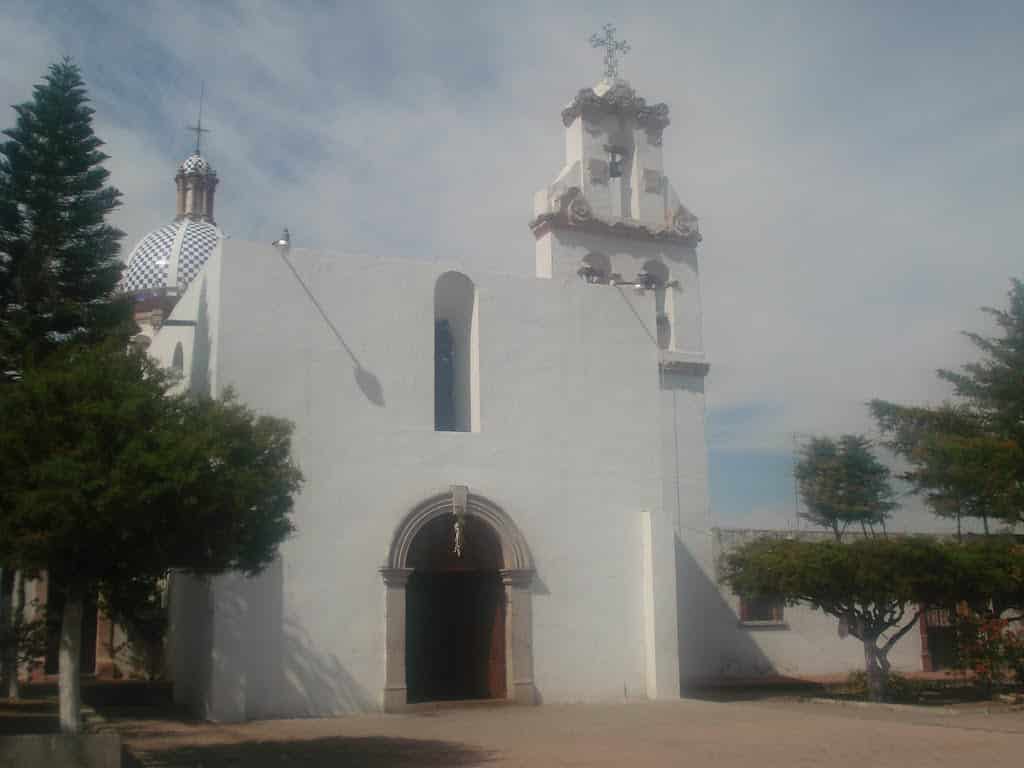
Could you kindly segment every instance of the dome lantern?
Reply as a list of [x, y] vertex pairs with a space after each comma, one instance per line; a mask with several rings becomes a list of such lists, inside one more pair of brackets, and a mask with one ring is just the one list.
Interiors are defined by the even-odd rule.
[[196, 134], [195, 151], [181, 163], [175, 178], [177, 189], [177, 207], [176, 220], [189, 219], [214, 223], [214, 195], [218, 180], [216, 173], [208, 161], [201, 156], [201, 143], [202, 135], [210, 130], [202, 127], [203, 99], [205, 92], [205, 83], [201, 88], [198, 119], [195, 125], [186, 126]]
[[219, 181], [216, 173], [210, 164], [197, 151], [184, 160], [180, 165], [175, 178], [177, 189], [177, 209], [176, 220], [189, 219], [214, 223], [214, 199], [216, 187]]
[[173, 222], [154, 230], [141, 239], [131, 251], [121, 282], [121, 290], [132, 298], [135, 320], [145, 337], [150, 338], [157, 332], [180, 298], [214, 253], [223, 236], [214, 219], [214, 194], [219, 181], [216, 172], [199, 151], [202, 133], [208, 132], [201, 124], [202, 107], [196, 126], [189, 126], [196, 134], [195, 151], [180, 163], [174, 178], [177, 190], [176, 201], [176, 214]]

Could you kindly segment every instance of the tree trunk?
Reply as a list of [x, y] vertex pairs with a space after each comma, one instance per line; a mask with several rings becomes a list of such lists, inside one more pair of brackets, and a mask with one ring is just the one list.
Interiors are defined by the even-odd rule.
[[117, 653], [119, 649], [115, 649], [115, 622], [111, 617], [108, 622], [108, 636], [107, 640], [108, 654], [111, 660], [112, 670], [112, 674], [115, 679], [121, 678], [117, 662]]
[[887, 693], [889, 672], [889, 663], [885, 652], [877, 647], [875, 638], [868, 639], [866, 637], [863, 641], [868, 693], [869, 700], [877, 702], [885, 701]]
[[18, 640], [24, 619], [25, 601], [25, 581], [23, 573], [16, 571], [11, 571], [10, 575], [12, 583], [10, 596], [9, 613], [4, 628], [9, 641], [5, 643], [3, 648], [4, 658], [4, 667], [7, 674], [3, 689], [0, 689], [0, 694], [10, 699], [19, 699], [20, 691], [18, 678], [19, 656]]
[[13, 600], [14, 584], [13, 573], [10, 568], [0, 568], [0, 696], [5, 695], [9, 687], [9, 679], [12, 674], [16, 675], [16, 661], [12, 652], [14, 641], [12, 629], [12, 618], [11, 608]]
[[81, 701], [80, 678], [81, 633], [83, 610], [83, 597], [77, 590], [69, 590], [64, 606], [61, 627], [59, 653], [59, 709], [61, 730], [65, 733], [77, 733], [81, 726]]

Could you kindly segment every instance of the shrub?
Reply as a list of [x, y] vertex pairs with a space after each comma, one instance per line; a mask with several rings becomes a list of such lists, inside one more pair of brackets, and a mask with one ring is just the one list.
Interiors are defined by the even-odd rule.
[[1024, 682], [1024, 629], [1011, 626], [1009, 620], [999, 617], [971, 614], [957, 617], [956, 627], [957, 647], [957, 668], [972, 671], [980, 684], [988, 689], [1014, 675], [1018, 682]]

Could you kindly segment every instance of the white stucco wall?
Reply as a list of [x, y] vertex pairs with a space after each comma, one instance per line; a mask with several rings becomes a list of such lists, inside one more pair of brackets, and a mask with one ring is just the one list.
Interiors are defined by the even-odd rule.
[[220, 290], [222, 238], [201, 271], [193, 280], [153, 339], [147, 351], [150, 356], [166, 367], [171, 368], [175, 349], [180, 343], [183, 353], [183, 378], [178, 388], [208, 394], [217, 391], [215, 380], [218, 368], [216, 358], [217, 349], [215, 328], [217, 324]]
[[[307, 479], [294, 511], [297, 534], [283, 546], [279, 564], [256, 580], [222, 576], [213, 582], [209, 714], [217, 719], [331, 713], [378, 707], [384, 671], [384, 587], [378, 571], [399, 520], [418, 502], [459, 482], [503, 507], [523, 532], [537, 565], [532, 607], [534, 679], [542, 701], [609, 699], [678, 693], [673, 537], [681, 512], [665, 510], [658, 350], [648, 334], [654, 323], [653, 296], [610, 286], [587, 285], [574, 275], [547, 280], [467, 272], [479, 292], [480, 432], [440, 433], [433, 431], [434, 280], [452, 266], [293, 250], [288, 255], [328, 317], [322, 317], [275, 247], [227, 240], [213, 267], [226, 290], [213, 295], [208, 281], [203, 334], [212, 350], [210, 380], [235, 387], [245, 403], [296, 422], [293, 452]], [[703, 393], [697, 405], [679, 416], [690, 439], [687, 455], [703, 451]], [[695, 497], [696, 522], [705, 519], [704, 462], [682, 482]]]
[[[670, 285], [666, 290], [672, 297], [667, 300], [672, 328], [671, 349], [682, 352], [703, 354], [703, 329], [697, 253], [694, 247], [663, 240], [621, 238], [580, 230], [555, 230], [547, 231], [537, 241], [538, 276], [548, 276], [562, 284], [579, 280], [577, 272], [588, 255], [597, 253], [607, 258], [612, 272], [627, 281], [633, 280], [646, 263], [655, 262], [665, 265]], [[652, 309], [650, 323], [647, 327], [650, 340], [656, 339], [657, 333], [653, 310], [654, 290], [646, 291]], [[633, 295], [634, 290], [624, 285], [618, 289]]]
[[[206, 655], [200, 682], [184, 686], [182, 696], [214, 719], [344, 712], [379, 707], [385, 678], [385, 589], [379, 569], [400, 520], [422, 501], [459, 483], [503, 508], [524, 536], [536, 566], [531, 599], [533, 681], [542, 702], [678, 696], [679, 682], [716, 660], [717, 640], [701, 617], [719, 598], [713, 575], [704, 432], [704, 365], [696, 240], [671, 228], [682, 207], [662, 171], [661, 127], [625, 83], [601, 81], [594, 91], [603, 98], [614, 85], [617, 96], [566, 127], [566, 161], [556, 181], [535, 196], [534, 214], [551, 214], [568, 186], [580, 188], [600, 220], [628, 225], [616, 231], [550, 225], [537, 230], [536, 278], [480, 273], [459, 267], [224, 241], [171, 316], [179, 324], [162, 330], [151, 352], [169, 364], [176, 342], [184, 343], [187, 384], [194, 391], [215, 394], [232, 385], [246, 404], [296, 423], [293, 452], [307, 479], [295, 508], [296, 535], [283, 545], [278, 563], [257, 579], [221, 576], [205, 591], [195, 582], [182, 583], [174, 621], [172, 658], [179, 674], [191, 675], [190, 654]], [[436, 279], [447, 270], [461, 270], [474, 284], [475, 390], [471, 432], [434, 432], [434, 300]], [[667, 274], [668, 287], [638, 292], [631, 287], [582, 282], [576, 272], [589, 253], [605, 256], [612, 271], [631, 281], [651, 261]], [[600, 178], [612, 144], [625, 149], [623, 178]], [[671, 345], [659, 350], [656, 296], [671, 323]]]

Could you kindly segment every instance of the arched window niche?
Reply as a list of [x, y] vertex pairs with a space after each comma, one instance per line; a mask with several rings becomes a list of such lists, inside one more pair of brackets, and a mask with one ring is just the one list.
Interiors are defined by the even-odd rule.
[[474, 283], [466, 276], [458, 272], [446, 272], [437, 279], [434, 292], [435, 336], [434, 358], [435, 372], [435, 431], [476, 432], [480, 430], [479, 375], [479, 313], [477, 293]]
[[665, 264], [657, 260], [651, 260], [644, 263], [642, 271], [647, 274], [655, 296], [655, 315], [657, 335], [657, 344], [660, 349], [670, 349], [672, 344], [672, 319], [673, 301], [672, 292], [668, 290], [669, 272]]

